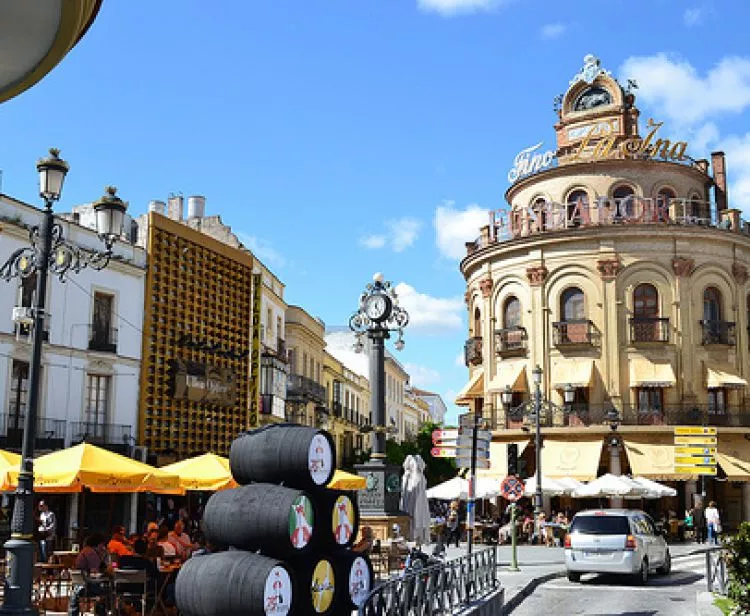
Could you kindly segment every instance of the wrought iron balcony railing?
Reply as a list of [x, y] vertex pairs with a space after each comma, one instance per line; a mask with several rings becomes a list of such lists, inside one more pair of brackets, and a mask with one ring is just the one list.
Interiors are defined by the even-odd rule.
[[107, 445], [128, 445], [131, 439], [133, 432], [132, 426], [119, 424], [87, 422], [71, 422], [71, 441], [76, 442], [86, 442], [94, 444]]
[[558, 347], [575, 346], [591, 346], [595, 345], [598, 339], [598, 333], [592, 321], [585, 319], [576, 319], [553, 323], [553, 344]]
[[342, 417], [343, 409], [343, 405], [339, 402], [333, 402], [331, 405], [331, 414], [335, 417]]
[[464, 358], [466, 366], [482, 364], [483, 359], [482, 356], [482, 336], [475, 336], [467, 339], [464, 346]]
[[287, 385], [287, 400], [291, 402], [314, 402], [320, 404], [324, 404], [326, 400], [326, 394], [325, 387], [312, 379], [298, 374], [293, 374], [288, 376]]
[[[55, 449], [64, 447], [66, 421], [42, 417], [37, 418], [35, 447], [39, 449]], [[0, 448], [21, 449], [25, 416], [5, 413], [0, 415]]]
[[117, 352], [118, 328], [104, 328], [91, 324], [89, 327], [89, 342], [88, 349], [92, 350], [113, 353]]
[[668, 318], [655, 318], [635, 317], [629, 319], [630, 325], [630, 339], [632, 344], [656, 342], [668, 343], [670, 338], [670, 322]]
[[736, 344], [736, 324], [731, 322], [712, 320], [703, 320], [699, 322], [703, 328], [702, 345], [728, 345], [732, 346]]
[[505, 357], [516, 355], [522, 355], [526, 354], [528, 347], [528, 335], [525, 327], [512, 327], [496, 330], [495, 333], [496, 353], [500, 356]]

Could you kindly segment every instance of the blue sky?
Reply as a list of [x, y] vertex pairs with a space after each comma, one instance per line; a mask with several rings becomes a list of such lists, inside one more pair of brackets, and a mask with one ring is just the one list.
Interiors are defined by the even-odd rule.
[[43, 82], [0, 108], [0, 164], [3, 192], [36, 203], [35, 160], [54, 144], [71, 165], [61, 209], [97, 198], [106, 184], [115, 183], [135, 216], [145, 211], [149, 199], [165, 199], [170, 192], [206, 195], [208, 214], [219, 214], [287, 285], [287, 302], [301, 305], [330, 325], [346, 324], [362, 288], [376, 270], [401, 285], [413, 318], [400, 359], [412, 372], [415, 384], [442, 393], [448, 404], [467, 379], [467, 370], [457, 358], [467, 335], [463, 280], [457, 268], [464, 242], [475, 237], [488, 209], [501, 207], [512, 157], [521, 149], [542, 140], [554, 143], [552, 97], [564, 91], [587, 53], [595, 53], [615, 76], [638, 79], [637, 103], [644, 115], [666, 121], [662, 134], [690, 140], [690, 154], [699, 158], [720, 147], [727, 150], [731, 199], [736, 207], [750, 206], [750, 55], [745, 42], [750, 6], [745, 3], [650, 1], [574, 2], [463, 0], [268, 0], [204, 2], [106, 0], [90, 33]]

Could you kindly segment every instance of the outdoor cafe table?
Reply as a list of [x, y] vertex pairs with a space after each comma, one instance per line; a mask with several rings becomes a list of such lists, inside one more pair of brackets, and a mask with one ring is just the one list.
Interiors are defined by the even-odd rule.
[[164, 564], [158, 569], [159, 573], [158, 579], [157, 592], [152, 610], [149, 615], [152, 616], [159, 610], [165, 615], [167, 612], [167, 608], [164, 602], [164, 594], [170, 583], [174, 583], [177, 574], [181, 567], [181, 563], [177, 562], [169, 564]]

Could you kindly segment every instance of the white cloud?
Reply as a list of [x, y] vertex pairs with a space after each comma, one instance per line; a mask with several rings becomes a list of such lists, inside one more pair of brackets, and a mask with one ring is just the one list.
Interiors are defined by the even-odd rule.
[[566, 24], [557, 22], [559, 23], [555, 23], [545, 24], [540, 30], [540, 34], [541, 38], [546, 39], [555, 39], [561, 36], [566, 32], [568, 27]]
[[474, 240], [479, 236], [480, 228], [489, 222], [488, 210], [472, 203], [463, 210], [454, 209], [454, 202], [446, 202], [443, 206], [437, 207], [434, 222], [437, 247], [442, 255], [450, 259], [462, 259], [466, 254], [465, 243]]
[[394, 252], [401, 252], [415, 243], [422, 226], [422, 222], [413, 218], [405, 217], [400, 219], [390, 220], [385, 223], [387, 229], [387, 233], [364, 236], [360, 238], [359, 243], [366, 248], [373, 249], [379, 249], [383, 248], [388, 244]]
[[472, 13], [482, 11], [488, 11], [496, 7], [501, 4], [502, 0], [418, 0], [417, 4], [421, 10], [429, 12], [436, 12], [444, 16], [450, 16], [462, 13]]
[[404, 367], [410, 376], [410, 381], [413, 386], [424, 389], [429, 389], [432, 385], [440, 382], [441, 378], [440, 373], [436, 370], [423, 365], [406, 362]]
[[701, 24], [702, 20], [705, 13], [704, 9], [695, 7], [697, 8], [689, 8], [684, 11], [683, 15], [683, 19], [684, 23], [687, 27], [690, 27]]
[[465, 309], [463, 297], [447, 298], [437, 298], [417, 291], [411, 286], [402, 282], [395, 287], [401, 306], [405, 308], [409, 314], [410, 320], [408, 326], [410, 330], [422, 330], [429, 333], [442, 333], [464, 328], [462, 316]]
[[238, 233], [238, 237], [243, 244], [259, 259], [267, 266], [279, 268], [283, 268], [286, 264], [286, 260], [282, 254], [276, 250], [268, 240], [254, 236], [242, 233]]
[[355, 336], [353, 332], [347, 331], [337, 331], [335, 332], [327, 332], [325, 336], [326, 350], [334, 357], [348, 368], [356, 373], [369, 378], [369, 362], [367, 353], [357, 353], [352, 349], [355, 342]]
[[689, 62], [662, 53], [651, 56], [627, 58], [620, 71], [623, 79], [633, 78], [639, 83], [638, 98], [646, 105], [661, 111], [673, 122], [682, 126], [691, 126], [722, 113], [740, 113], [750, 105], [750, 58], [736, 57], [725, 57], [702, 77]]
[[459, 367], [465, 367], [465, 361], [464, 352], [460, 351], [457, 355], [454, 361], [455, 365]]

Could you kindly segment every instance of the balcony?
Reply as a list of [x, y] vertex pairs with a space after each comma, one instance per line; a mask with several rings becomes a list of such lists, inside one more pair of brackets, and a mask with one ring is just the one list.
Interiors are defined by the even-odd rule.
[[482, 364], [482, 336], [475, 336], [466, 340], [464, 347], [464, 361], [466, 366], [474, 365], [474, 366]]
[[527, 340], [529, 335], [524, 327], [513, 327], [511, 328], [500, 329], [495, 331], [495, 336], [496, 352], [498, 356], [505, 357], [519, 356], [526, 355], [528, 348]]
[[335, 402], [335, 400], [332, 404], [331, 410], [331, 414], [335, 417], [342, 417], [343, 409], [343, 405], [339, 402]]
[[736, 344], [736, 324], [733, 322], [710, 320], [711, 321], [704, 320], [700, 321], [703, 330], [702, 345], [727, 345], [732, 346]]
[[630, 325], [630, 339], [632, 344], [651, 343], [668, 343], [670, 338], [670, 323], [668, 318], [650, 318], [637, 317], [629, 319]]
[[[31, 325], [16, 323], [16, 329], [17, 335], [25, 337], [31, 336], [30, 335], [32, 327]], [[42, 333], [42, 338], [43, 342], [48, 343], [49, 341], [49, 330], [45, 329]]]
[[133, 430], [131, 425], [112, 424], [108, 423], [82, 422], [71, 422], [71, 442], [76, 443], [85, 442], [101, 446], [113, 451], [124, 453], [126, 452], [131, 442]]
[[662, 409], [639, 408], [634, 406], [628, 406], [623, 409], [624, 425], [682, 425], [732, 427], [750, 427], [750, 411], [740, 407], [726, 406], [720, 409], [706, 405], [668, 405]]
[[571, 347], [594, 346], [598, 338], [598, 333], [590, 320], [586, 319], [576, 319], [553, 323], [553, 344], [557, 347]]
[[89, 325], [89, 340], [88, 349], [90, 350], [111, 353], [117, 353], [118, 328], [105, 328], [93, 325]]
[[293, 374], [288, 376], [287, 385], [287, 401], [292, 402], [301, 403], [314, 402], [320, 404], [324, 404], [326, 400], [326, 392], [324, 386], [309, 378], [301, 375]]
[[[35, 448], [41, 450], [56, 450], [64, 447], [66, 421], [41, 417], [37, 418]], [[15, 450], [20, 450], [22, 446], [24, 423], [24, 415], [0, 414], [0, 448]]]

